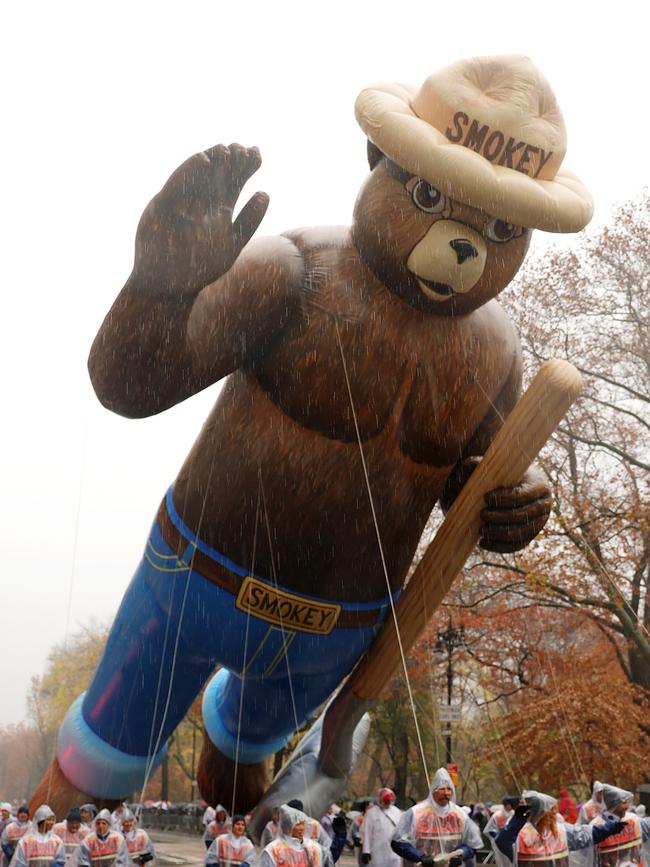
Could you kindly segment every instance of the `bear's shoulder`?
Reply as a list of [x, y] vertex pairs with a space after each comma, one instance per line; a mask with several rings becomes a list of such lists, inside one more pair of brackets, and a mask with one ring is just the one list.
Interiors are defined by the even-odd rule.
[[332, 248], [336, 249], [349, 247], [352, 243], [350, 226], [334, 226], [303, 227], [281, 233], [287, 238], [305, 255], [320, 249]]

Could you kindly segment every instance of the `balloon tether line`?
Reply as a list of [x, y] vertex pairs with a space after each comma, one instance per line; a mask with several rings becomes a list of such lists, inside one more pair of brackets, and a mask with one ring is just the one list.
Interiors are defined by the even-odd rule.
[[391, 586], [384, 554], [384, 550], [377, 518], [360, 432], [359, 426], [350, 383], [346, 361], [339, 329], [338, 322], [335, 318], [334, 323], [347, 389], [364, 476], [370, 506], [384, 575], [387, 587], [391, 610], [411, 707], [424, 771], [428, 788], [430, 784], [430, 779], [414, 700], [404, 653], [398, 621], [396, 614]]

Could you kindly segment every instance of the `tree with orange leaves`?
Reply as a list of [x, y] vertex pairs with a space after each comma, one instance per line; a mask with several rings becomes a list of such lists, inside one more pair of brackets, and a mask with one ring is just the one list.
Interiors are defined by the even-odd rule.
[[[465, 660], [468, 706], [490, 709], [486, 733], [504, 769], [509, 764], [493, 727], [511, 720], [522, 729], [510, 748], [515, 763], [526, 742], [527, 719], [537, 732], [550, 723], [548, 707], [565, 701], [565, 694], [592, 698], [590, 707], [603, 711], [598, 736], [592, 733], [595, 717], [576, 714], [572, 705], [564, 729], [580, 733], [582, 767], [573, 767], [568, 738], [534, 738], [536, 762], [551, 769], [556, 760], [570, 779], [587, 784], [598, 753], [604, 768], [619, 768], [619, 747], [636, 757], [650, 728], [647, 700], [650, 692], [650, 367], [650, 192], [617, 209], [608, 225], [580, 238], [569, 253], [559, 247], [532, 258], [502, 299], [521, 333], [528, 378], [549, 357], [565, 357], [580, 368], [586, 390], [541, 456], [541, 464], [554, 492], [554, 514], [535, 544], [515, 555], [475, 553], [444, 603], [465, 626]], [[628, 765], [636, 774], [630, 785], [649, 772], [636, 758]], [[561, 671], [562, 689], [554, 690], [551, 671]], [[533, 712], [538, 703], [546, 714], [538, 719]], [[533, 767], [526, 764], [523, 778], [533, 774]]]

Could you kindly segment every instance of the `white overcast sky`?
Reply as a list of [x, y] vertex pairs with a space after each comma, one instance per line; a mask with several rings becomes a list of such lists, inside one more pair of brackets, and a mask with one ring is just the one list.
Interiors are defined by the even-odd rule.
[[551, 82], [564, 113], [570, 138], [566, 165], [578, 173], [596, 195], [596, 222], [605, 220], [613, 203], [632, 197], [650, 181], [649, 50], [639, 2], [553, 2], [328, 0], [221, 2], [217, 0], [110, 0], [29, 0], [9, 4], [2, 15], [0, 62], [3, 85], [1, 152], [2, 336], [0, 343], [3, 405], [0, 518], [2, 562], [0, 723], [17, 722], [25, 716], [25, 695], [31, 675], [42, 673], [49, 648], [88, 619], [110, 620], [138, 562], [155, 508], [177, 471], [215, 397], [215, 387], [158, 417], [133, 422], [110, 414], [95, 399], [86, 374], [86, 356], [98, 325], [130, 272], [134, 232], [141, 210], [175, 167], [190, 154], [218, 142], [258, 144], [265, 162], [250, 187], [269, 191], [272, 203], [259, 233], [272, 234], [295, 226], [348, 223], [356, 192], [366, 172], [364, 139], [352, 112], [357, 92], [378, 79], [420, 84], [434, 69], [468, 55], [528, 53]]

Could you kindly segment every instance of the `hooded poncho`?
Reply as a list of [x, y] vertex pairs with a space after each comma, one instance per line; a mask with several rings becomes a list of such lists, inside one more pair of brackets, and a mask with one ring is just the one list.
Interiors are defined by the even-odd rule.
[[307, 823], [308, 817], [302, 811], [283, 804], [280, 808], [279, 821], [279, 835], [265, 847], [260, 858], [260, 867], [318, 867], [323, 867], [328, 857], [327, 852], [315, 840], [308, 838], [299, 839], [290, 835], [296, 824]]
[[557, 799], [549, 795], [533, 790], [527, 790], [522, 793], [522, 798], [530, 809], [528, 821], [535, 826], [545, 813], [557, 807]]
[[[212, 820], [206, 827], [203, 839], [207, 846], [211, 845], [212, 841], [222, 834], [229, 832], [231, 828], [231, 820], [228, 812], [223, 805], [217, 804], [214, 811], [215, 814]], [[220, 818], [222, 813], [224, 818]]]
[[64, 846], [60, 838], [48, 830], [38, 828], [39, 824], [50, 818], [55, 819], [55, 814], [48, 805], [42, 804], [35, 812], [31, 829], [27, 831], [18, 843], [13, 862], [16, 867], [63, 867], [66, 858]]
[[[117, 831], [111, 828], [111, 814], [109, 810], [103, 808], [95, 818], [92, 831], [85, 838], [78, 849], [78, 867], [120, 867], [129, 867], [129, 856], [123, 835]], [[96, 829], [96, 822], [103, 819], [109, 825], [107, 833], [100, 835]]]
[[619, 805], [625, 802], [631, 802], [633, 799], [633, 794], [630, 792], [617, 787], [606, 784], [603, 784], [602, 788], [603, 794], [603, 799], [606, 809], [610, 811]]
[[[464, 846], [467, 850], [482, 848], [482, 838], [477, 826], [455, 802], [455, 788], [447, 770], [441, 767], [436, 772], [432, 780], [428, 798], [406, 811], [401, 817], [391, 843], [393, 850], [402, 857], [412, 861], [419, 861], [423, 855], [433, 855], [452, 852]], [[433, 797], [435, 790], [448, 786], [452, 792], [452, 800], [446, 805], [442, 806], [436, 803]]]

